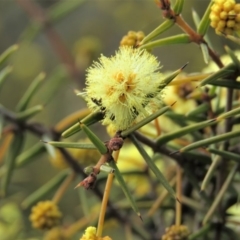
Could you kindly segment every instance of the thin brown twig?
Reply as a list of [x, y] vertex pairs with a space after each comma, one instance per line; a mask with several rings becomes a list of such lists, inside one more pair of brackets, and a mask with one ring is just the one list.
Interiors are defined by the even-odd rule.
[[[46, 128], [44, 125], [35, 122], [33, 123], [18, 122], [17, 117], [16, 119], [15, 114], [8, 110], [2, 107], [0, 107], [0, 115], [2, 115], [8, 122], [12, 123], [14, 128], [19, 129], [22, 131], [29, 131], [40, 138], [44, 135], [46, 134], [50, 134], [54, 135], [57, 141], [60, 136], [60, 134], [55, 132], [51, 129]], [[83, 169], [78, 163], [69, 153], [66, 149], [62, 148], [58, 148], [63, 155], [65, 160], [73, 170], [75, 172], [78, 174], [81, 174], [81, 176], [85, 177], [87, 176], [84, 171]], [[127, 223], [129, 222], [127, 218], [116, 209], [111, 201], [108, 201], [108, 207], [109, 211], [111, 211], [112, 216], [117, 218], [121, 223]], [[94, 188], [92, 190], [98, 198], [102, 200], [103, 195], [102, 192], [99, 187], [97, 183]]]

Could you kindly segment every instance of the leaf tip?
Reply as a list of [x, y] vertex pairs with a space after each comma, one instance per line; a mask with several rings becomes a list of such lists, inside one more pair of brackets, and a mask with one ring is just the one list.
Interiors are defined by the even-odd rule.
[[180, 68], [181, 71], [190, 63], [188, 62]]
[[73, 188], [76, 189], [82, 186], [83, 185], [82, 182], [79, 183]]
[[170, 106], [171, 107], [176, 104], [177, 101], [173, 102]]
[[137, 214], [138, 216], [141, 220], [143, 223], [143, 219], [139, 211]]
[[172, 152], [169, 154], [170, 156], [180, 152], [180, 150], [179, 150]]

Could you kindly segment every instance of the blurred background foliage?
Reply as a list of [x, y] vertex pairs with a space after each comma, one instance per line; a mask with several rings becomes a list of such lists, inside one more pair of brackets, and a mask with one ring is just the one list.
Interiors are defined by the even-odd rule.
[[[33, 119], [49, 127], [53, 127], [62, 119], [73, 112], [85, 107], [85, 103], [74, 94], [74, 89], [82, 89], [84, 85], [86, 68], [103, 53], [107, 56], [113, 55], [118, 48], [121, 38], [130, 30], [149, 33], [163, 21], [162, 13], [152, 0], [92, 0], [88, 1], [80, 0], [25, 0], [2, 0], [0, 4], [0, 52], [15, 44], [19, 44], [19, 49], [8, 59], [7, 64], [11, 65], [13, 69], [0, 91], [0, 103], [10, 110], [14, 110], [24, 92], [36, 76], [41, 72], [46, 72], [45, 84], [37, 91], [29, 107], [44, 103], [44, 110], [37, 115]], [[31, 209], [21, 210], [21, 202], [30, 194], [55, 176], [60, 170], [52, 165], [48, 154], [43, 154], [30, 164], [14, 171], [8, 198], [0, 200], [0, 234], [0, 240], [27, 239], [42, 239], [42, 233], [31, 228], [28, 218]], [[191, 73], [200, 71], [207, 66], [203, 60], [200, 48], [192, 43], [184, 45], [175, 45], [157, 48], [153, 52], [163, 65], [162, 72], [171, 71], [177, 69], [185, 63], [190, 62], [185, 71]], [[64, 215], [64, 225], [68, 226], [84, 214], [79, 202], [83, 190], [89, 205], [99, 207], [99, 201], [92, 192], [81, 189], [72, 190], [79, 180], [79, 177], [70, 186], [65, 195], [60, 201], [59, 206]], [[201, 17], [210, 1], [198, 1], [186, 0], [182, 14], [188, 23], [193, 26], [192, 9], [196, 10]], [[221, 55], [225, 52], [223, 47], [226, 43], [230, 47], [235, 45], [224, 38], [215, 35], [213, 30], [209, 28], [209, 35], [216, 51]], [[121, 239], [122, 228], [114, 220], [106, 223], [106, 233], [115, 240]], [[25, 150], [41, 139], [28, 133], [24, 146]], [[102, 139], [108, 139], [105, 129], [99, 123], [91, 128], [100, 135]], [[161, 36], [169, 36], [182, 32], [175, 26]], [[53, 93], [48, 82], [53, 80], [56, 89]], [[71, 139], [76, 140], [86, 137], [81, 133]], [[73, 60], [76, 64], [76, 68], [71, 69], [68, 64]], [[79, 239], [80, 233], [72, 239]], [[57, 6], [63, 4], [62, 8], [58, 9]], [[100, 182], [100, 186], [102, 190], [104, 185]], [[93, 222], [98, 219], [93, 216]], [[135, 189], [141, 194], [141, 190]], [[53, 197], [50, 193], [47, 197]], [[136, 223], [140, 220], [135, 218]], [[113, 200], [118, 197], [114, 195]], [[45, 28], [40, 26], [45, 24]], [[144, 186], [143, 189], [150, 187]], [[64, 50], [60, 47], [64, 46]]]

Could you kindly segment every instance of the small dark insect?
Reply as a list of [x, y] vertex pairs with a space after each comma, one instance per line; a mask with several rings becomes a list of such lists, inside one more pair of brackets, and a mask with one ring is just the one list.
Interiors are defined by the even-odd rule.
[[137, 111], [135, 107], [131, 107], [133, 108], [131, 110], [134, 115], [134, 116], [138, 116], [139, 112]]
[[92, 101], [98, 106], [99, 106], [101, 111], [104, 112], [106, 109], [106, 107], [102, 106], [102, 99], [98, 99], [100, 100], [93, 98], [91, 98]]

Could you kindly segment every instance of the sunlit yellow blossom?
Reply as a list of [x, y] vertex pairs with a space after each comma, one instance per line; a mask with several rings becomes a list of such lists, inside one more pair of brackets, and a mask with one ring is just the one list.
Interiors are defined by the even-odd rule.
[[145, 117], [154, 111], [160, 108], [161, 104], [161, 91], [163, 87], [161, 74], [159, 72], [160, 64], [157, 60], [156, 57], [144, 50], [134, 49], [130, 47], [121, 47], [115, 56], [108, 58], [102, 55], [99, 60], [99, 62], [95, 62], [87, 71], [86, 84], [87, 85], [86, 90], [87, 96], [86, 98], [89, 108], [95, 111], [103, 111], [105, 115], [103, 122], [104, 125], [112, 124], [117, 130], [122, 130], [127, 128], [137, 121]]
[[85, 234], [79, 239], [82, 240], [112, 240], [111, 238], [107, 236], [103, 237], [98, 237], [96, 234], [96, 228], [94, 227], [89, 227], [85, 230]]

